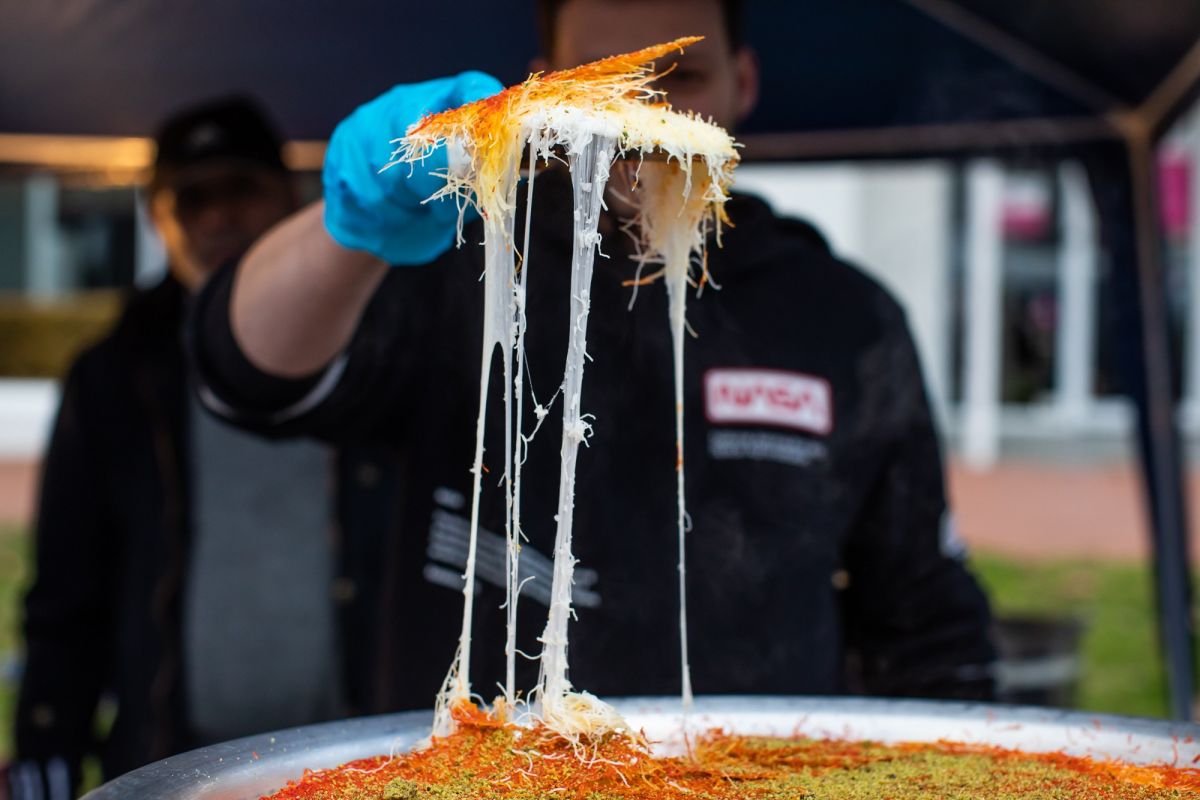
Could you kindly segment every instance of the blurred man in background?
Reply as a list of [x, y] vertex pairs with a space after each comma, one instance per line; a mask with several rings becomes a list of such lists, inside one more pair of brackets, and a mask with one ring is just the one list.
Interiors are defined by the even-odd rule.
[[[281, 138], [257, 106], [245, 98], [229, 98], [189, 110], [166, 122], [157, 138], [157, 154], [147, 192], [149, 211], [167, 249], [169, 272], [155, 288], [134, 292], [113, 331], [79, 357], [69, 372], [44, 469], [36, 525], [36, 578], [25, 604], [26, 659], [16, 723], [17, 762], [10, 768], [10, 786], [19, 800], [73, 797], [85, 755], [99, 754], [107, 778], [179, 751], [233, 737], [333, 718], [345, 714], [352, 692], [343, 691], [333, 590], [347, 581], [336, 582], [336, 548], [333, 477], [369, 473], [365, 492], [382, 483], [380, 470], [349, 458], [337, 459], [327, 447], [304, 441], [273, 443], [241, 433], [198, 411], [185, 366], [181, 330], [188, 299], [221, 264], [242, 254], [252, 242], [297, 206], [296, 190], [281, 157]], [[97, 708], [103, 696], [116, 702], [111, 726], [97, 737]], [[342, 495], [342, 507], [363, 501]]]

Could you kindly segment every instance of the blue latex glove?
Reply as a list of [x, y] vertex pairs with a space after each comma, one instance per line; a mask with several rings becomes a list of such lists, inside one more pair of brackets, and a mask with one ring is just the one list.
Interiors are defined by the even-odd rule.
[[457, 230], [458, 206], [451, 198], [421, 203], [444, 185], [444, 180], [429, 173], [447, 167], [446, 147], [442, 146], [421, 163], [397, 166], [378, 172], [389, 160], [394, 147], [390, 140], [403, 136], [408, 126], [425, 114], [434, 113], [494, 94], [504, 88], [496, 79], [484, 73], [474, 71], [422, 83], [397, 86], [358, 109], [338, 125], [330, 141], [324, 163], [323, 176], [325, 204], [324, 221], [329, 234], [344, 247], [366, 251], [394, 265], [417, 265], [432, 261], [451, 247]]

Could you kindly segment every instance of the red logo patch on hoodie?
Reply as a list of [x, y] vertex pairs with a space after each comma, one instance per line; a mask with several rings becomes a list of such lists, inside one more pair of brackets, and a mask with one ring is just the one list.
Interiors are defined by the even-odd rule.
[[833, 426], [832, 386], [825, 379], [796, 372], [756, 368], [714, 368], [705, 372], [704, 383], [706, 417], [711, 423], [768, 425], [823, 435], [830, 434]]

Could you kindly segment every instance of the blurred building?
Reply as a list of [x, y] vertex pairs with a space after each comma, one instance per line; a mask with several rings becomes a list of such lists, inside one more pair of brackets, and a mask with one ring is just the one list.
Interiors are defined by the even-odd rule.
[[[53, 157], [59, 139], [69, 146], [71, 137], [0, 137], [0, 481], [5, 462], [27, 462], [41, 457], [58, 404], [58, 383], [79, 350], [105, 332], [119, 314], [123, 290], [133, 285], [150, 286], [166, 273], [165, 253], [147, 215], [139, 186], [142, 170], [132, 167], [148, 164], [151, 153], [148, 142], [141, 155], [124, 161], [120, 170], [105, 169], [105, 156], [114, 156], [121, 141], [96, 143], [94, 165], [85, 160], [60, 163]], [[302, 169], [299, 178], [303, 197], [317, 196], [321, 146], [292, 145], [285, 155]], [[42, 152], [51, 153], [42, 165]]]
[[[892, 164], [743, 165], [737, 187], [763, 196], [779, 210], [816, 222], [838, 253], [873, 273], [902, 300], [914, 329], [933, 401], [953, 451], [969, 464], [984, 468], [1007, 456], [1052, 455], [1084, 462], [1127, 455], [1131, 415], [1119, 392], [1110, 324], [1109, 266], [1098, 236], [1085, 176], [1077, 164], [927, 161]], [[120, 171], [74, 162], [66, 169], [0, 171], [0, 461], [35, 460], [41, 451], [57, 402], [57, 379], [76, 350], [104, 329], [117, 312], [120, 288], [156, 281], [164, 268], [162, 251], [140, 205], [135, 154]], [[1200, 157], [1200, 114], [1178, 126], [1160, 153], [1160, 215], [1167, 245], [1175, 370], [1182, 401], [1184, 429], [1192, 440], [1200, 437], [1200, 324], [1200, 281], [1188, 280], [1200, 266], [1200, 249], [1189, 245], [1200, 233], [1197, 168]], [[292, 147], [293, 164], [304, 168], [308, 194], [316, 193], [320, 146], [309, 143]], [[10, 148], [0, 139], [0, 164], [13, 161]]]
[[[954, 454], [971, 466], [986, 468], [1004, 457], [1046, 459], [1077, 464], [1122, 459], [1131, 454], [1131, 410], [1122, 396], [1113, 338], [1111, 268], [1101, 243], [1085, 174], [1077, 163], [935, 162], [894, 165], [843, 165], [746, 166], [739, 171], [739, 186], [767, 197], [777, 209], [810, 218], [827, 234], [838, 252], [867, 269], [891, 289], [906, 307], [921, 351], [930, 391]], [[1159, 217], [1166, 248], [1174, 375], [1181, 404], [1181, 422], [1190, 442], [1200, 438], [1200, 286], [1200, 247], [1191, 246], [1200, 236], [1200, 115], [1194, 114], [1177, 127], [1159, 152]]]

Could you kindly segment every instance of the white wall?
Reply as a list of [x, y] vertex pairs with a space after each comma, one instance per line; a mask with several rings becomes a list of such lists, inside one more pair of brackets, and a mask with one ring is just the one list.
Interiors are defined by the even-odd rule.
[[801, 217], [817, 225], [839, 255], [853, 260], [863, 256], [863, 221], [862, 208], [864, 185], [862, 168], [848, 165], [759, 165], [749, 164], [740, 166], [735, 174], [737, 190], [755, 194], [768, 201], [778, 214]]
[[860, 265], [888, 287], [905, 308], [917, 345], [930, 394], [939, 414], [945, 411], [950, 386], [949, 317], [951, 305], [950, 268], [950, 228], [951, 176], [946, 168], [927, 164], [888, 167], [871, 167], [864, 177], [862, 216], [863, 244]]
[[34, 379], [0, 379], [0, 460], [23, 460], [40, 458], [48, 442], [54, 418], [58, 407], [60, 390], [57, 381]]

